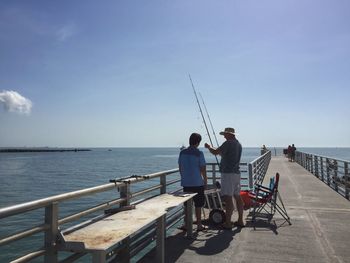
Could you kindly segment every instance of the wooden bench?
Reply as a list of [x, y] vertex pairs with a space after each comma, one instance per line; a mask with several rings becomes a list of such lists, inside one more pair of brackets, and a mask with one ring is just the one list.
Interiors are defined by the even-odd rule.
[[[188, 237], [192, 237], [192, 198], [197, 194], [181, 193], [176, 194], [163, 194], [147, 200], [137, 205], [135, 209], [120, 212], [107, 216], [95, 221], [93, 220], [88, 223], [84, 223], [60, 233], [60, 239], [62, 244], [60, 250], [67, 250], [73, 252], [87, 252], [92, 253], [92, 262], [106, 262], [106, 255], [113, 250], [118, 244], [148, 225], [157, 221], [156, 238], [156, 262], [164, 262], [165, 258], [166, 212], [183, 204], [187, 203], [185, 212], [189, 220], [186, 223]], [[125, 256], [124, 261], [128, 261], [131, 259]]]

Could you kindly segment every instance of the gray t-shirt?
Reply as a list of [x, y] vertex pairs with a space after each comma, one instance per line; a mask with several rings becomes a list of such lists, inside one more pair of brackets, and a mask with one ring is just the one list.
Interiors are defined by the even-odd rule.
[[242, 147], [238, 140], [236, 139], [232, 139], [234, 140], [228, 140], [223, 143], [219, 148], [221, 154], [220, 171], [220, 172], [227, 173], [239, 173], [239, 167], [241, 156], [242, 151]]

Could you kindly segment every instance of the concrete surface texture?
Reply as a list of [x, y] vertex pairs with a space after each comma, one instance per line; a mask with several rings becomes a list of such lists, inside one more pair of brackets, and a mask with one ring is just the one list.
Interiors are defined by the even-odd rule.
[[[274, 176], [276, 172], [280, 173], [280, 181], [279, 190], [292, 224], [291, 226], [277, 213], [271, 221], [265, 220], [258, 220], [253, 224], [248, 210], [245, 211], [246, 227], [241, 229], [236, 227], [231, 230], [226, 230], [211, 225], [206, 232], [198, 232], [192, 240], [186, 239], [184, 233], [180, 231], [176, 231], [166, 239], [166, 262], [199, 262], [203, 263], [210, 262], [295, 262], [337, 262], [341, 263], [350, 262], [350, 202], [330, 188], [324, 183], [295, 162], [291, 163], [284, 157], [273, 157], [270, 164], [265, 180], [266, 183], [269, 177]], [[140, 262], [154, 262], [153, 252], [144, 257]], [[232, 221], [236, 220], [237, 214], [235, 210]]]

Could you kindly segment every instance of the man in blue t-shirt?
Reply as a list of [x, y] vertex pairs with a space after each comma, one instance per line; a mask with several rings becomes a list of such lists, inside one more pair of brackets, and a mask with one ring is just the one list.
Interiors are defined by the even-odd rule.
[[207, 184], [206, 167], [206, 163], [203, 152], [198, 149], [198, 147], [201, 141], [201, 135], [197, 133], [192, 133], [189, 139], [189, 147], [181, 151], [179, 157], [178, 161], [181, 178], [181, 186], [183, 186], [183, 191], [186, 192], [198, 193], [193, 199], [195, 206], [195, 211], [197, 222], [197, 231], [201, 231], [205, 229], [201, 222], [201, 209], [204, 205], [205, 199], [204, 194], [204, 190]]

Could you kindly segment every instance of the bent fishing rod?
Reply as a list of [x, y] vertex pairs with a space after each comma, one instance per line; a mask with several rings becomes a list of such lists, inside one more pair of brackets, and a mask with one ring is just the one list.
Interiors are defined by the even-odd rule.
[[[198, 99], [197, 93], [196, 91], [192, 80], [190, 74], [189, 75], [189, 76], [193, 90], [198, 106], [201, 114], [202, 119], [206, 129], [211, 145], [213, 145], [212, 139], [211, 139], [210, 135], [206, 122], [205, 117], [204, 117], [202, 109]], [[218, 165], [220, 168], [219, 163], [219, 162], [217, 157], [215, 154], [215, 158]]]

